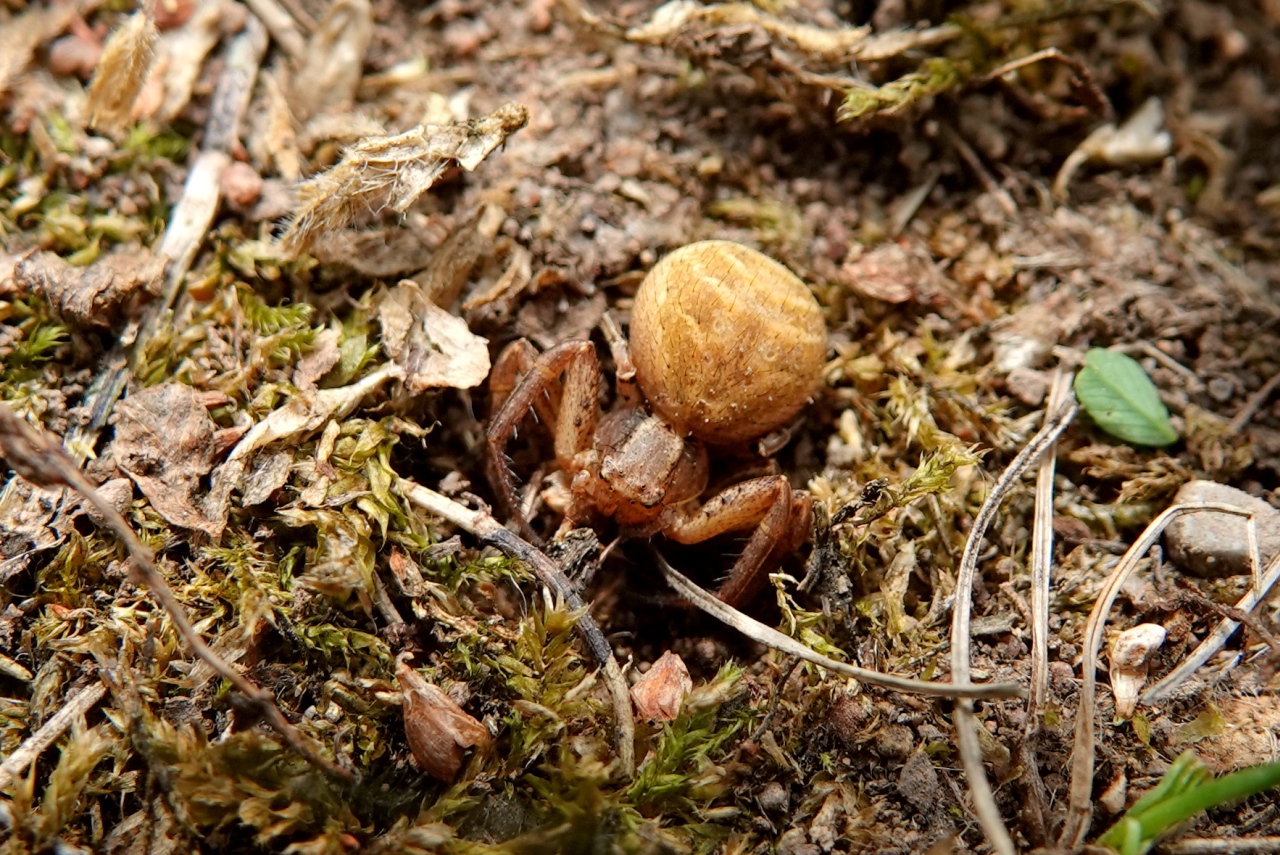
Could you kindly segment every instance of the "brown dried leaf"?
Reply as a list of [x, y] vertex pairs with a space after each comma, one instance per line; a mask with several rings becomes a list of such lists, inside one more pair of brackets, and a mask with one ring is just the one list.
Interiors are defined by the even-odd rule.
[[[769, 44], [784, 41], [813, 59], [825, 64], [837, 65], [855, 61], [878, 61], [901, 55], [905, 52], [951, 41], [963, 33], [958, 26], [948, 25], [920, 30], [899, 30], [872, 35], [870, 27], [821, 27], [787, 20], [764, 11], [751, 3], [739, 2], [704, 5], [693, 0], [672, 0], [657, 9], [646, 24], [627, 30], [626, 37], [633, 41], [670, 46], [676, 42], [688, 46], [714, 46], [721, 41]], [[743, 37], [758, 34], [756, 39]]]
[[123, 313], [127, 314], [143, 298], [148, 300], [160, 294], [166, 263], [141, 246], [117, 249], [86, 267], [76, 267], [51, 252], [41, 252], [22, 258], [14, 268], [14, 277], [20, 289], [42, 297], [62, 320], [82, 327], [111, 328]]
[[487, 340], [470, 332], [466, 322], [435, 305], [414, 281], [404, 280], [389, 290], [379, 303], [378, 312], [384, 351], [403, 369], [405, 385], [412, 393], [439, 387], [470, 388], [479, 384], [488, 376], [490, 364]]
[[450, 125], [423, 125], [398, 135], [365, 139], [346, 150], [341, 161], [331, 169], [302, 184], [298, 189], [299, 207], [280, 244], [288, 254], [305, 253], [320, 234], [346, 227], [385, 209], [401, 215], [454, 164], [470, 171], [529, 120], [526, 107], [512, 102], [479, 119]]
[[692, 691], [692, 680], [682, 658], [668, 650], [652, 666], [631, 689], [630, 693], [638, 715], [642, 718], [653, 721], [671, 721], [678, 715], [685, 698]]
[[431, 776], [443, 781], [452, 781], [464, 762], [467, 748], [474, 748], [483, 754], [492, 747], [492, 737], [484, 725], [468, 714], [439, 687], [427, 681], [404, 661], [397, 664], [397, 677], [402, 687], [406, 735], [415, 760]]
[[341, 331], [331, 327], [321, 332], [314, 341], [311, 350], [296, 363], [293, 374], [293, 382], [300, 390], [309, 391], [317, 389], [317, 381], [330, 371], [341, 359], [340, 345], [342, 340]]
[[294, 77], [291, 105], [295, 116], [302, 122], [314, 114], [349, 105], [354, 99], [361, 80], [364, 57], [373, 34], [372, 8], [368, 0], [336, 0], [329, 8], [323, 21], [308, 42], [301, 69]]
[[904, 248], [896, 243], [890, 242], [878, 246], [860, 255], [852, 250], [839, 269], [839, 281], [852, 291], [859, 294], [893, 304], [905, 303], [914, 296], [913, 284], [921, 278], [921, 273]]
[[627, 39], [653, 44], [661, 44], [678, 35], [704, 40], [710, 38], [714, 29], [758, 28], [774, 38], [785, 38], [803, 51], [834, 60], [846, 56], [853, 47], [865, 41], [870, 32], [870, 27], [823, 28], [787, 21], [763, 11], [750, 3], [741, 2], [706, 5], [690, 0], [673, 0], [656, 9], [647, 24], [629, 29], [626, 33]]
[[134, 14], [112, 34], [106, 43], [88, 94], [89, 127], [112, 131], [122, 131], [131, 120], [134, 104], [147, 79], [149, 70], [154, 57], [154, 46], [159, 34], [151, 17], [145, 10]]
[[117, 466], [131, 478], [159, 514], [171, 524], [219, 536], [225, 524], [225, 515], [210, 515], [196, 500], [203, 493], [202, 480], [212, 470], [215, 450], [215, 425], [196, 391], [188, 385], [174, 382], [148, 388], [128, 397], [118, 405], [115, 438], [110, 447]]
[[496, 205], [488, 205], [476, 211], [450, 235], [433, 255], [430, 264], [412, 278], [421, 284], [433, 303], [444, 308], [452, 307], [477, 262], [485, 255], [491, 255], [493, 241], [506, 213]]
[[396, 225], [366, 230], [347, 230], [329, 234], [322, 243], [316, 244], [311, 251], [316, 260], [327, 265], [341, 265], [365, 276], [380, 278], [398, 278], [423, 269], [432, 261], [433, 253], [417, 230]]
[[5, 94], [18, 76], [24, 71], [40, 44], [53, 38], [65, 30], [72, 19], [82, 12], [72, 2], [48, 8], [32, 7], [22, 14], [5, 22], [0, 28], [0, 95]]

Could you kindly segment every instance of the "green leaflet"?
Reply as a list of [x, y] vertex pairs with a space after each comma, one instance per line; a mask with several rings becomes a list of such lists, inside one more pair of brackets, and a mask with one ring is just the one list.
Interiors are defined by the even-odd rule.
[[1249, 767], [1215, 778], [1194, 752], [1187, 751], [1172, 764], [1158, 785], [1137, 801], [1122, 818], [1098, 839], [1098, 843], [1124, 855], [1145, 855], [1161, 835], [1181, 822], [1203, 811], [1261, 792], [1280, 784], [1280, 762]]
[[1148, 446], [1165, 446], [1177, 441], [1178, 435], [1169, 420], [1168, 412], [1159, 397], [1156, 388], [1137, 361], [1119, 352], [1094, 347], [1087, 353], [1085, 366], [1077, 375], [1074, 382], [1075, 392], [1083, 408], [1102, 430], [1130, 444]]

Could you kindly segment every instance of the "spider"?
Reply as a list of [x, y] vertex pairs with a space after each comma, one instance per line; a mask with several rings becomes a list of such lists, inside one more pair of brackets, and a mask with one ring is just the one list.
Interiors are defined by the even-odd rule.
[[717, 594], [724, 602], [741, 605], [761, 589], [769, 570], [808, 539], [812, 508], [810, 495], [792, 489], [785, 475], [775, 474], [746, 479], [702, 500], [708, 485], [710, 453], [740, 448], [787, 425], [818, 390], [827, 347], [826, 330], [820, 308], [807, 286], [784, 266], [750, 248], [727, 241], [701, 241], [671, 252], [649, 272], [636, 294], [631, 323], [630, 347], [639, 396], [628, 378], [619, 373], [619, 406], [607, 415], [600, 412], [601, 367], [592, 342], [569, 340], [538, 355], [528, 340], [518, 340], [501, 352], [490, 379], [494, 413], [486, 434], [494, 491], [528, 537], [533, 535], [527, 518], [515, 508], [515, 480], [504, 453], [521, 422], [532, 411], [553, 430], [556, 467], [561, 471], [561, 507], [567, 527], [590, 523], [597, 515], [614, 519], [626, 535], [662, 535], [682, 544], [698, 543], [725, 533], [755, 530]]

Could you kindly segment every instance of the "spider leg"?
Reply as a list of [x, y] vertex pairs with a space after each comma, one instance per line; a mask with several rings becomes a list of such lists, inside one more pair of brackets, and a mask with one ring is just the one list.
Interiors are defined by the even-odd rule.
[[[528, 339], [521, 338], [512, 342], [503, 349], [493, 364], [489, 377], [489, 418], [493, 419], [522, 378], [530, 372], [540, 355]], [[559, 380], [552, 380], [535, 400], [533, 405], [539, 421], [551, 428], [555, 424], [561, 392]]]
[[[599, 414], [598, 392], [601, 379], [598, 359], [591, 342], [574, 341], [557, 345], [537, 357], [519, 379], [513, 381], [530, 350], [510, 357], [511, 365], [504, 365], [498, 380], [510, 388], [491, 420], [486, 433], [490, 479], [496, 494], [508, 514], [515, 518], [523, 536], [535, 543], [538, 539], [515, 501], [515, 477], [508, 464], [506, 448], [521, 422], [531, 409], [537, 411], [540, 417], [552, 416], [555, 420], [547, 423], [553, 430], [556, 462], [563, 469], [573, 471], [578, 453], [590, 448]], [[563, 375], [564, 381], [556, 401], [554, 394]], [[498, 361], [503, 364], [511, 346]], [[496, 394], [503, 395], [501, 384]]]
[[732, 605], [742, 604], [759, 592], [772, 568], [787, 554], [799, 548], [808, 537], [812, 510], [811, 498], [806, 492], [793, 491], [785, 476], [774, 475], [751, 479], [731, 486], [699, 505], [683, 505], [669, 510], [663, 519], [662, 531], [677, 542], [686, 544], [699, 543], [721, 534], [755, 528], [754, 532], [727, 579], [717, 592], [720, 599]]

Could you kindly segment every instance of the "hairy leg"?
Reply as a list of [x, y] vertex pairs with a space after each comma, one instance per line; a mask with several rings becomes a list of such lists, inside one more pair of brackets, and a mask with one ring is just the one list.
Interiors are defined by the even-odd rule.
[[688, 544], [701, 542], [721, 534], [756, 528], [746, 547], [718, 592], [719, 598], [732, 605], [744, 603], [761, 589], [769, 573], [783, 557], [803, 544], [808, 536], [811, 517], [811, 499], [806, 492], [793, 492], [785, 476], [775, 475], [751, 479], [732, 486], [717, 494], [698, 507], [673, 508], [663, 517], [662, 532], [678, 542]]
[[[527, 354], [512, 356], [497, 380], [510, 386], [509, 390], [490, 422], [486, 435], [488, 448], [490, 478], [496, 494], [509, 514], [514, 517], [524, 536], [536, 540], [528, 521], [519, 511], [515, 499], [515, 477], [507, 463], [506, 448], [521, 422], [532, 408], [541, 416], [554, 414], [553, 431], [557, 464], [563, 469], [572, 470], [577, 454], [590, 447], [599, 413], [600, 366], [591, 342], [574, 341], [555, 346], [537, 357], [518, 380], [512, 382]], [[549, 393], [562, 385], [556, 401]], [[509, 347], [500, 358], [500, 363], [513, 348]]]

